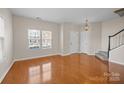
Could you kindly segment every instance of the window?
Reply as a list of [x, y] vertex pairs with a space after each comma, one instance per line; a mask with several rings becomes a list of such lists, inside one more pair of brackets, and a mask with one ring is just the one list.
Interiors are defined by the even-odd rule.
[[4, 59], [3, 58], [4, 52], [3, 54], [4, 50], [3, 47], [4, 49], [4, 18], [3, 20], [0, 16], [0, 60]]
[[42, 42], [41, 40], [42, 44], [42, 48], [52, 48], [52, 32], [50, 31], [42, 31]]
[[29, 29], [28, 32], [29, 48], [31, 49], [40, 48], [40, 44], [43, 49], [52, 48], [52, 32], [50, 31], [41, 31], [40, 33], [40, 30], [35, 30]]
[[40, 48], [40, 30], [28, 30], [28, 36], [29, 44], [29, 48], [32, 49]]

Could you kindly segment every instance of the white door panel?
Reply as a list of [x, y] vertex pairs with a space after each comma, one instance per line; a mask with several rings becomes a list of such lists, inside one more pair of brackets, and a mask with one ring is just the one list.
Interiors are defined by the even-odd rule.
[[80, 37], [80, 51], [83, 53], [87, 53], [88, 55], [89, 51], [89, 33], [85, 31], [83, 32], [81, 32]]
[[78, 53], [79, 51], [79, 32], [73, 31], [71, 31], [70, 34], [70, 52], [73, 53]]

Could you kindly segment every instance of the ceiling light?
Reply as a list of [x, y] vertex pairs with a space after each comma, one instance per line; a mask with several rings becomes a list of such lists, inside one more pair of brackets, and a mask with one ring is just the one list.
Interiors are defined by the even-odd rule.
[[85, 20], [84, 30], [86, 31], [90, 30], [89, 29], [88, 19]]

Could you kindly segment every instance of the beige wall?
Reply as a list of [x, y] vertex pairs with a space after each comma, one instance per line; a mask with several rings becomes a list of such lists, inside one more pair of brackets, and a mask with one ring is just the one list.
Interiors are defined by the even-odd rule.
[[11, 66], [13, 58], [13, 40], [12, 25], [12, 17], [10, 11], [7, 9], [0, 9], [0, 15], [5, 21], [5, 39], [4, 44], [5, 42], [4, 49], [4, 59], [1, 63], [0, 61], [0, 82], [2, 80], [8, 70]]
[[92, 23], [91, 25], [90, 38], [90, 54], [93, 55], [97, 52], [101, 50], [101, 22], [95, 22], [97, 23]]
[[119, 18], [107, 21], [103, 22], [102, 23], [102, 50], [107, 51], [108, 49], [108, 36], [111, 35], [112, 35], [118, 32], [123, 29], [124, 29], [124, 17], [120, 17], [122, 18]]
[[[39, 21], [35, 19], [25, 18], [26, 17], [13, 16], [14, 37], [14, 58], [17, 59], [26, 58], [39, 57], [47, 55], [52, 55], [60, 53], [59, 45], [60, 25], [55, 23], [43, 21]], [[53, 38], [52, 43], [52, 48], [50, 49], [40, 49], [32, 50], [28, 48], [28, 29], [37, 29], [43, 31], [41, 30], [45, 30], [52, 31], [52, 36], [53, 34], [52, 40]]]

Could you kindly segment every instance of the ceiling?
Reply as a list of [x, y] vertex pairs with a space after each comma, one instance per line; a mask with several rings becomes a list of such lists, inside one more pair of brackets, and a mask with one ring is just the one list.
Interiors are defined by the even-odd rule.
[[67, 22], [75, 23], [79, 23], [79, 24], [83, 22], [84, 24], [86, 17], [91, 22], [98, 22], [108, 20], [119, 17], [118, 15], [113, 12], [114, 11], [118, 9], [116, 8], [11, 8], [10, 10], [13, 14], [14, 15], [22, 16], [27, 17], [33, 18], [40, 17], [40, 19], [44, 20], [49, 21], [60, 23]]

